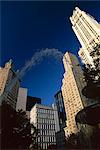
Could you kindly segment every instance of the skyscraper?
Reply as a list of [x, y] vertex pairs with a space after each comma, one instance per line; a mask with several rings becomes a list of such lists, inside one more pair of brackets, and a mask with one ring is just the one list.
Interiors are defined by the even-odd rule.
[[70, 19], [72, 24], [72, 28], [74, 31], [82, 47], [79, 51], [78, 53], [82, 60], [86, 65], [89, 64], [92, 66], [94, 66], [93, 59], [94, 58], [90, 56], [90, 54], [94, 49], [97, 45], [98, 44], [100, 44], [100, 24], [91, 16], [85, 12], [80, 10], [77, 6], [73, 12], [72, 18], [71, 16]]
[[75, 55], [68, 52], [66, 52], [63, 58], [63, 61], [65, 70], [64, 77], [62, 83], [63, 81], [62, 89], [62, 93], [64, 101], [66, 116], [67, 114], [67, 118], [65, 130], [65, 135], [67, 136], [71, 134], [72, 133], [76, 133], [78, 131], [76, 126], [75, 117], [78, 112], [86, 106], [87, 106], [87, 99], [82, 95], [81, 91], [82, 89], [85, 85], [85, 83], [83, 79], [83, 73], [78, 61], [78, 60]]
[[[12, 60], [8, 60], [10, 61], [6, 63], [4, 68], [0, 68], [0, 103], [1, 105], [3, 101], [5, 101], [9, 104], [15, 109], [16, 109], [16, 105], [18, 93], [19, 85], [20, 87], [20, 82], [18, 78], [17, 79], [17, 75], [16, 73], [13, 69], [13, 68], [12, 64], [13, 66]], [[14, 81], [13, 87], [11, 83], [12, 83], [13, 80], [13, 78], [14, 80], [16, 77], [16, 81], [15, 79]], [[9, 88], [8, 86], [9, 84]]]

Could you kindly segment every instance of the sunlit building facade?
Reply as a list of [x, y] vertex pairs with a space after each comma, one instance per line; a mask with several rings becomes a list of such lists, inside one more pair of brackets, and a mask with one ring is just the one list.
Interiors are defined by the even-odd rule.
[[[3, 68], [0, 68], [0, 106], [4, 100], [5, 101], [9, 104], [15, 109], [16, 109], [16, 105], [18, 93], [19, 88], [20, 84], [20, 82], [18, 78], [17, 79], [17, 74], [16, 73], [13, 69], [13, 65], [12, 60], [9, 60], [9, 62], [7, 62]], [[13, 83], [12, 85], [12, 81], [14, 81]], [[15, 79], [16, 77], [16, 80], [13, 79]]]
[[72, 18], [71, 16], [70, 19], [72, 24], [72, 28], [76, 35], [82, 47], [82, 49], [81, 47], [78, 53], [84, 64], [91, 64], [89, 65], [94, 66], [93, 59], [94, 58], [90, 56], [90, 53], [93, 52], [94, 48], [98, 45], [96, 44], [100, 44], [100, 24], [91, 16], [85, 12], [80, 10], [77, 6], [73, 12]]
[[78, 61], [78, 60], [74, 54], [67, 52], [66, 52], [63, 58], [63, 62], [65, 70], [63, 81], [62, 90], [63, 99], [64, 99], [65, 110], [67, 117], [66, 126], [64, 130], [65, 130], [65, 135], [67, 136], [71, 134], [71, 133], [75, 133], [78, 132], [77, 125], [76, 127], [75, 117], [77, 113], [87, 105], [87, 101], [85, 97], [82, 95], [81, 91], [82, 89], [85, 85], [85, 83], [83, 79], [83, 73]]
[[21, 110], [26, 111], [27, 97], [27, 92], [28, 92], [27, 88], [24, 88], [20, 87], [18, 91], [18, 95], [17, 100], [16, 109], [17, 111], [23, 109]]
[[57, 109], [56, 109], [52, 107], [47, 106], [39, 104], [35, 104], [35, 106], [31, 109], [30, 114], [30, 120], [31, 118], [30, 122], [34, 124], [34, 125], [38, 130], [38, 134], [36, 139], [36, 143], [38, 147], [39, 150], [39, 148], [44, 149], [46, 149], [44, 150], [49, 149], [47, 148], [51, 145], [56, 145], [55, 131], [56, 133], [57, 131], [58, 130], [56, 125], [58, 124], [55, 119], [55, 118], [57, 119], [58, 118], [57, 113]]

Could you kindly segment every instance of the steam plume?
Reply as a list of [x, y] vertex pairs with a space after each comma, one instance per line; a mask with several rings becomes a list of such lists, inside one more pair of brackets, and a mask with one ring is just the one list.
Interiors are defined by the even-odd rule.
[[46, 48], [45, 50], [41, 50], [40, 52], [37, 52], [32, 56], [31, 60], [27, 61], [25, 65], [21, 70], [19, 73], [19, 76], [22, 78], [27, 71], [31, 69], [31, 67], [32, 67], [38, 64], [42, 61], [44, 57], [52, 56], [57, 60], [61, 61], [63, 56], [63, 53], [57, 49], [50, 49]]

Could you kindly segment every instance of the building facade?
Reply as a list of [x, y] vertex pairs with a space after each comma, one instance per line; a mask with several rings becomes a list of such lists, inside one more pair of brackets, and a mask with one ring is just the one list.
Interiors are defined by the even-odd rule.
[[20, 82], [18, 78], [17, 79], [17, 74], [13, 69], [13, 65], [12, 60], [8, 60], [10, 61], [6, 63], [4, 67], [5, 68], [0, 68], [0, 103], [1, 105], [3, 101], [5, 101], [9, 104], [15, 109], [16, 109], [16, 105], [18, 93], [19, 85], [20, 87]]
[[82, 49], [81, 47], [78, 53], [82, 60], [85, 65], [89, 64], [93, 67], [94, 67], [93, 58], [90, 54], [91, 54], [91, 51], [92, 53], [94, 49], [99, 43], [100, 45], [100, 24], [91, 16], [85, 12], [80, 10], [77, 6], [73, 12], [72, 18], [71, 16], [70, 19], [72, 24], [72, 28], [76, 35], [82, 47]]
[[55, 94], [54, 99], [55, 97], [55, 104], [57, 107], [58, 114], [59, 122], [60, 129], [64, 128], [65, 127], [66, 117], [65, 109], [64, 104], [62, 93], [62, 91], [60, 90]]
[[66, 52], [63, 58], [63, 61], [65, 70], [64, 77], [62, 83], [63, 81], [62, 89], [62, 93], [64, 101], [66, 116], [67, 114], [67, 119], [66, 123], [65, 132], [66, 136], [71, 135], [69, 134], [78, 132], [77, 125], [76, 127], [75, 117], [78, 112], [86, 106], [88, 101], [87, 101], [86, 97], [83, 96], [81, 92], [83, 87], [85, 86], [85, 83], [83, 79], [84, 79], [82, 70], [79, 64], [78, 60], [75, 55], [68, 52]]
[[56, 124], [54, 118], [55, 118], [54, 115], [56, 114], [55, 111], [57, 112], [58, 111], [53, 108], [48, 106], [40, 105], [42, 104], [37, 104], [31, 109], [30, 114], [30, 119], [32, 120], [30, 120], [38, 130], [38, 135], [36, 141], [37, 146], [38, 144], [38, 150], [39, 148], [43, 149], [47, 149], [50, 145], [56, 145], [55, 131], [56, 133], [57, 131]]
[[64, 128], [66, 125], [66, 116], [64, 104], [62, 93], [62, 91], [60, 90], [55, 94], [54, 99], [55, 97], [55, 102], [54, 102], [57, 108], [59, 123], [59, 130], [60, 131], [56, 132], [56, 139], [57, 149], [60, 150], [60, 149], [64, 150], [65, 144], [65, 135]]
[[21, 110], [25, 111], [26, 111], [27, 95], [27, 88], [24, 88], [20, 87], [18, 93], [18, 95], [16, 107], [16, 111], [23, 109]]

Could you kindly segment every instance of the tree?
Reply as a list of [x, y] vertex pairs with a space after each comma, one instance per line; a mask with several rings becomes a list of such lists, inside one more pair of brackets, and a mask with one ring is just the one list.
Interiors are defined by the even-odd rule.
[[[36, 128], [32, 125], [34, 124], [30, 124], [30, 120], [27, 117], [26, 112], [25, 112], [21, 110], [20, 110], [17, 112], [9, 105], [8, 104], [4, 102], [0, 107], [1, 123], [0, 129], [1, 133], [0, 132], [1, 144], [1, 149], [29, 149], [30, 144], [35, 144], [36, 132]], [[31, 133], [31, 131], [32, 130], [35, 132]]]
[[81, 149], [82, 148], [80, 143], [80, 139], [79, 138], [80, 132], [76, 133], [77, 134], [73, 133], [67, 138], [66, 137], [65, 144], [66, 149]]
[[89, 149], [100, 149], [100, 143], [98, 139], [100, 139], [100, 130], [99, 126], [100, 122], [100, 114], [99, 116], [100, 108], [100, 44], [97, 44], [97, 45], [91, 53], [90, 55], [91, 55], [94, 61], [94, 67], [92, 67], [89, 65], [83, 67], [84, 74], [86, 83], [86, 85], [83, 89], [82, 91], [83, 95], [90, 99], [94, 100], [94, 103], [86, 107], [76, 115], [77, 120], [76, 121], [80, 129], [80, 132], [82, 136], [80, 136], [80, 140], [81, 138], [83, 142], [81, 143], [88, 143], [83, 146]]
[[82, 91], [83, 95], [84, 95], [89, 98], [93, 98], [98, 99], [100, 98], [100, 91], [99, 93], [100, 89], [100, 44], [97, 44], [97, 45], [91, 53], [90, 55], [91, 55], [94, 61], [94, 66], [96, 67], [91, 67], [90, 65], [84, 66], [83, 67], [84, 74], [86, 83], [87, 83], [87, 85]]

